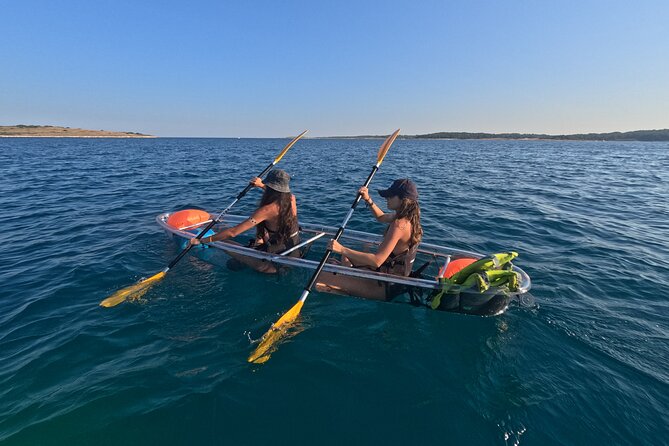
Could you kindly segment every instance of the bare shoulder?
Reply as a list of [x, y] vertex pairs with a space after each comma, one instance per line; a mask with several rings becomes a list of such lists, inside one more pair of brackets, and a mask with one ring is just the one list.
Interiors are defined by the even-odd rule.
[[294, 215], [297, 215], [297, 206], [296, 199], [295, 195], [292, 195], [291, 193], [291, 205], [292, 211]]
[[271, 218], [278, 215], [278, 208], [275, 203], [270, 203], [260, 207], [254, 212], [254, 216], [258, 217]]
[[400, 218], [402, 219], [396, 219], [391, 223], [391, 227], [392, 227], [401, 231], [409, 231], [411, 228], [411, 224], [409, 220], [405, 218]]

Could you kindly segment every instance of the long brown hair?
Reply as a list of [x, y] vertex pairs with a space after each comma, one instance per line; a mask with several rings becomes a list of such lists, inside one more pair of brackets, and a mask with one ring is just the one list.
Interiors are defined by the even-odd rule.
[[396, 212], [396, 219], [406, 218], [410, 222], [412, 230], [411, 235], [410, 245], [413, 246], [417, 245], [421, 241], [423, 233], [422, 227], [420, 223], [420, 208], [417, 200], [407, 198], [403, 198], [399, 208]]
[[[284, 242], [290, 239], [298, 225], [296, 217], [293, 212], [292, 203], [292, 194], [288, 192], [279, 192], [269, 187], [266, 187], [259, 204], [260, 207], [273, 203], [277, 203], [279, 207], [279, 213], [278, 218], [279, 226], [277, 232], [279, 242]], [[256, 234], [256, 238], [264, 238], [266, 231], [266, 226], [264, 221], [257, 225]]]

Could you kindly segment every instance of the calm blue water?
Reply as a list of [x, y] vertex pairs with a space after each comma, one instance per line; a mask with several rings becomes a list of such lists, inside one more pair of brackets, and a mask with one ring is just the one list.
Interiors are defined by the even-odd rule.
[[[220, 211], [280, 150], [287, 140], [179, 139], [124, 140], [118, 139], [0, 139], [0, 241], [0, 443], [15, 445], [88, 444], [290, 444], [477, 444], [520, 445], [669, 444], [669, 143], [509, 141], [396, 141], [372, 185], [387, 186], [395, 177], [410, 176], [420, 185], [426, 241], [484, 252], [512, 249], [521, 253], [517, 263], [532, 276], [538, 310], [514, 307], [498, 318], [482, 318], [313, 293], [302, 311], [301, 333], [282, 346], [266, 365], [248, 365], [251, 338], [258, 338], [279, 315], [294, 304], [308, 276], [297, 271], [274, 278], [246, 271], [236, 273], [188, 256], [139, 302], [103, 310], [97, 303], [114, 291], [161, 270], [178, 251], [153, 221], [158, 212], [196, 206]], [[303, 140], [280, 163], [292, 174], [302, 220], [338, 225], [375, 160], [380, 140]], [[361, 207], [350, 227], [377, 232], [382, 230]], [[235, 211], [248, 213], [260, 195], [255, 190]]]

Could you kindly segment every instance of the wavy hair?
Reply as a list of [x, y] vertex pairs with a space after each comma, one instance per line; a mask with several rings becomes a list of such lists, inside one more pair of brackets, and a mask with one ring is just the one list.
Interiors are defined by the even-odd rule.
[[[292, 210], [292, 194], [288, 192], [279, 192], [269, 187], [266, 187], [259, 203], [260, 207], [273, 203], [277, 203], [279, 207], [279, 212], [278, 219], [279, 225], [277, 233], [280, 242], [285, 242], [289, 240], [297, 227], [297, 219]], [[267, 229], [264, 221], [257, 225], [256, 234], [256, 238], [264, 238]]]
[[406, 218], [410, 222], [412, 230], [411, 235], [410, 245], [413, 246], [417, 245], [421, 241], [423, 233], [422, 227], [420, 223], [420, 207], [417, 200], [407, 198], [403, 198], [399, 208], [396, 212], [396, 219]]

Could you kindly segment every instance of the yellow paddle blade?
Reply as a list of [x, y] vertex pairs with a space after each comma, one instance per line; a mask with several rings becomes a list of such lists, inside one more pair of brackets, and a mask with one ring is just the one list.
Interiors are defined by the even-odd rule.
[[274, 164], [278, 163], [285, 154], [302, 136], [308, 132], [308, 130], [306, 130], [292, 140], [291, 142], [286, 145], [279, 155], [275, 158], [274, 163]]
[[131, 286], [122, 289], [100, 302], [99, 306], [106, 307], [113, 307], [123, 302], [130, 297], [138, 298], [148, 291], [148, 288], [165, 276], [166, 272], [162, 271], [154, 275]]
[[393, 143], [399, 134], [400, 130], [401, 129], [397, 129], [394, 133], [387, 138], [381, 146], [378, 152], [377, 157], [377, 163], [381, 163], [383, 160], [390, 147]]
[[296, 320], [300, 312], [304, 302], [300, 300], [274, 324], [263, 336], [259, 344], [248, 358], [248, 362], [255, 363], [263, 363], [267, 361], [278, 346], [278, 342], [285, 337], [292, 322]]

